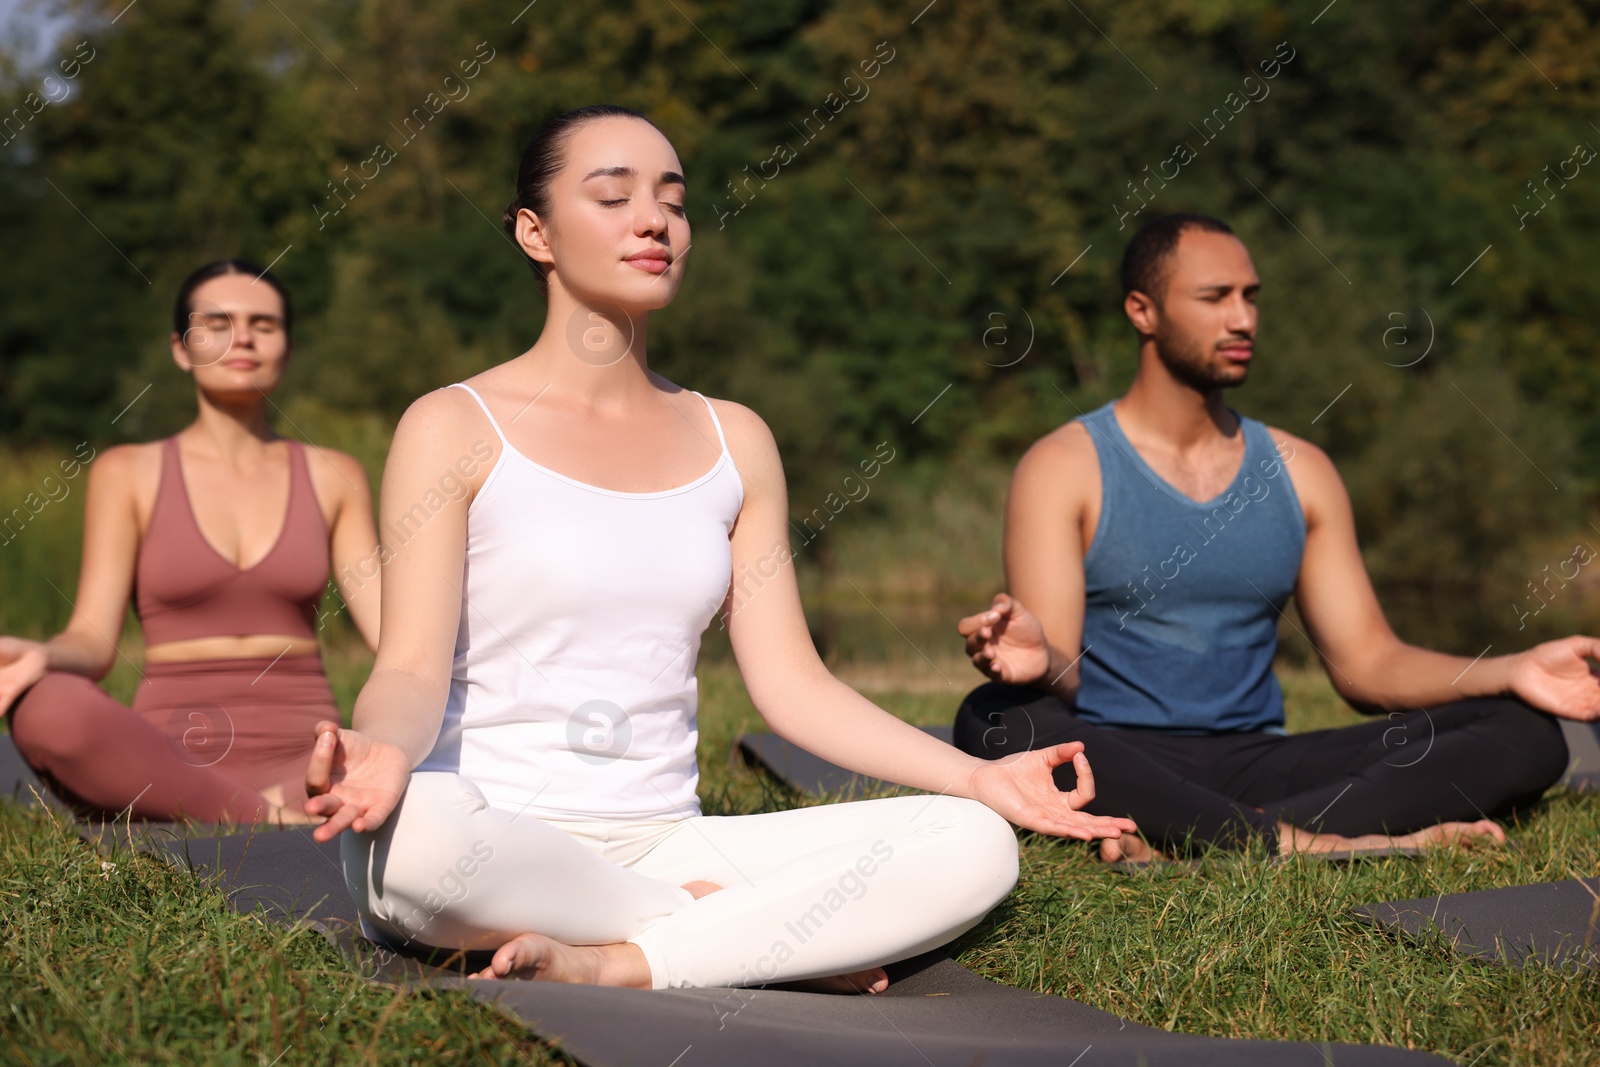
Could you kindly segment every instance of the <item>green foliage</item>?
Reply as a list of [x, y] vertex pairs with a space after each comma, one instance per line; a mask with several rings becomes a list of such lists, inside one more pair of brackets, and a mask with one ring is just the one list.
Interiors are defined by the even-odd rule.
[[[94, 52], [65, 100], [46, 107], [0, 150], [0, 213], [11, 253], [0, 262], [0, 436], [21, 443], [146, 439], [182, 426], [192, 403], [166, 352], [167, 304], [178, 278], [201, 260], [238, 253], [277, 263], [301, 309], [288, 392], [390, 424], [413, 397], [525, 350], [542, 324], [542, 300], [498, 226], [522, 140], [551, 111], [605, 99], [646, 109], [668, 130], [688, 167], [694, 265], [677, 305], [657, 318], [651, 359], [670, 378], [751, 405], [771, 423], [787, 462], [797, 517], [883, 440], [902, 450], [907, 465], [1010, 464], [1034, 437], [1123, 389], [1133, 370], [1133, 340], [1119, 309], [1116, 264], [1131, 227], [1166, 210], [1199, 210], [1229, 219], [1251, 247], [1264, 278], [1261, 359], [1237, 406], [1325, 446], [1347, 474], [1379, 579], [1429, 584], [1517, 569], [1542, 551], [1536, 535], [1582, 528], [1600, 463], [1600, 364], [1596, 364], [1595, 173], [1548, 180], [1580, 141], [1598, 146], [1596, 10], [1552, 0], [1311, 11], [1258, 0], [1084, 8], [1005, 2], [936, 5], [919, 15], [886, 3], [603, 0], [581, 5], [512, 3], [144, 0], [110, 23], [120, 4], [62, 0]], [[0, 104], [20, 104], [38, 78], [0, 63]], [[1158, 175], [1180, 141], [1196, 154], [1170, 181]]]

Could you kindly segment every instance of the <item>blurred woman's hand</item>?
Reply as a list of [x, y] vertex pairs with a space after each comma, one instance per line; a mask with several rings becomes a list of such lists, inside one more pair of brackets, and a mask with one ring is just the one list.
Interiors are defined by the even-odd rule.
[[45, 676], [48, 670], [48, 655], [44, 644], [36, 641], [7, 636], [0, 636], [0, 716], [4, 715], [15, 701], [29, 688]]

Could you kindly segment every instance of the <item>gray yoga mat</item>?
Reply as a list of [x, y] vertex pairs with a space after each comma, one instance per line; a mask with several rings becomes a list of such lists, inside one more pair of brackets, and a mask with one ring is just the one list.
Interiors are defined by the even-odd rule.
[[[150, 832], [145, 840], [181, 862], [214, 875], [241, 912], [259, 907], [275, 922], [306, 921], [356, 954], [356, 967], [369, 978], [463, 988], [479, 1000], [494, 1004], [591, 1067], [643, 1064], [714, 1067], [750, 1064], [799, 1067], [821, 1063], [919, 1067], [989, 1063], [1061, 1067], [1093, 1048], [1084, 1065], [1304, 1064], [1309, 1067], [1444, 1063], [1435, 1056], [1386, 1047], [1245, 1041], [1176, 1034], [1142, 1026], [1065, 998], [1028, 992], [982, 979], [936, 951], [892, 966], [889, 991], [872, 997], [827, 995], [775, 988], [642, 991], [515, 981], [467, 981], [362, 940], [355, 932], [355, 912], [345, 889], [336, 843], [317, 844], [305, 830], [209, 838]], [[476, 952], [466, 967], [477, 970], [487, 962]]]
[[338, 841], [318, 843], [306, 827], [249, 831], [217, 836], [194, 836], [181, 829], [135, 829], [139, 845], [201, 875], [214, 878], [236, 911], [247, 914], [259, 909], [266, 918], [286, 925], [301, 922], [325, 935], [339, 947], [366, 978], [406, 983], [434, 976], [442, 969], [480, 969], [487, 965], [490, 953], [469, 953], [470, 959], [429, 950], [397, 951], [361, 937], [358, 915], [344, 880]]
[[35, 795], [50, 801], [53, 796], [40, 778], [25, 761], [14, 744], [8, 730], [0, 734], [0, 796], [25, 805], [36, 804]]
[[536, 1033], [560, 1041], [564, 1050], [591, 1067], [631, 1064], [670, 1064], [676, 1067], [739, 1067], [754, 1063], [779, 1067], [809, 1067], [816, 1064], [858, 1064], [876, 1067], [965, 1067], [976, 1064], [1049, 1067], [1127, 1065], [1202, 1067], [1230, 1065], [1304, 1065], [1308, 1067], [1442, 1064], [1448, 1062], [1430, 1054], [1389, 1047], [1253, 1041], [1176, 1034], [1139, 1025], [1066, 998], [1037, 994], [991, 982], [947, 959], [920, 957], [880, 995], [840, 996], [767, 989], [609, 990], [525, 982], [449, 982], [521, 1019]]
[[338, 840], [319, 844], [306, 826], [222, 835], [186, 836], [180, 832], [145, 831], [141, 845], [161, 851], [198, 874], [213, 876], [236, 910], [248, 913], [261, 906], [271, 918], [288, 923], [301, 920], [323, 927], [357, 924], [358, 916], [344, 882]]
[[1560, 725], [1569, 750], [1569, 768], [1561, 782], [1567, 789], [1582, 793], [1600, 793], [1600, 723], [1583, 723], [1562, 719]]
[[[747, 763], [760, 766], [779, 780], [799, 791], [814, 796], [833, 794], [856, 795], [888, 784], [879, 780], [862, 776], [831, 763], [773, 734], [757, 733], [742, 735], [737, 742], [738, 751]], [[923, 726], [923, 731], [947, 743], [953, 742], [953, 726]]]
[[1443, 935], [1455, 950], [1469, 957], [1521, 966], [1535, 960], [1552, 967], [1600, 967], [1600, 877], [1511, 887], [1362, 906], [1351, 909], [1353, 915], [1376, 926], [1419, 939]]

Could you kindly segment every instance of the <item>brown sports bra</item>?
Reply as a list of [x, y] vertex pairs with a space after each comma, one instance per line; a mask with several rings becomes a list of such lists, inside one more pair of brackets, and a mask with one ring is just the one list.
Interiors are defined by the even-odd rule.
[[205, 540], [194, 514], [184, 481], [177, 438], [163, 441], [162, 472], [149, 523], [139, 549], [135, 575], [135, 605], [147, 646], [196, 638], [266, 634], [314, 638], [317, 608], [330, 575], [329, 532], [313, 490], [301, 443], [290, 440], [290, 490], [287, 511], [278, 539], [265, 557], [244, 570], [225, 558]]

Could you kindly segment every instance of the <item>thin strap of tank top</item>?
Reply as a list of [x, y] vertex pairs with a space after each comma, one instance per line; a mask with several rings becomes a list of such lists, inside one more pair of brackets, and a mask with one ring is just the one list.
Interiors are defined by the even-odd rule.
[[482, 409], [504, 448], [511, 449], [509, 442], [498, 423], [481, 397], [472, 387], [464, 383], [453, 383], [450, 387], [461, 388], [470, 394]]
[[704, 395], [694, 391], [696, 395], [705, 403], [718, 436], [720, 446], [724, 454], [728, 454], [728, 448], [723, 429], [712, 404]]
[[[469, 393], [479, 405], [498, 437], [503, 447], [511, 448], [509, 442], [498, 423], [481, 397], [473, 388], [465, 383], [452, 383], [451, 387], [461, 388]], [[719, 440], [720, 447], [723, 453], [728, 453], [728, 448], [724, 432], [719, 419], [709, 399], [696, 391], [690, 390], [705, 403]]]

